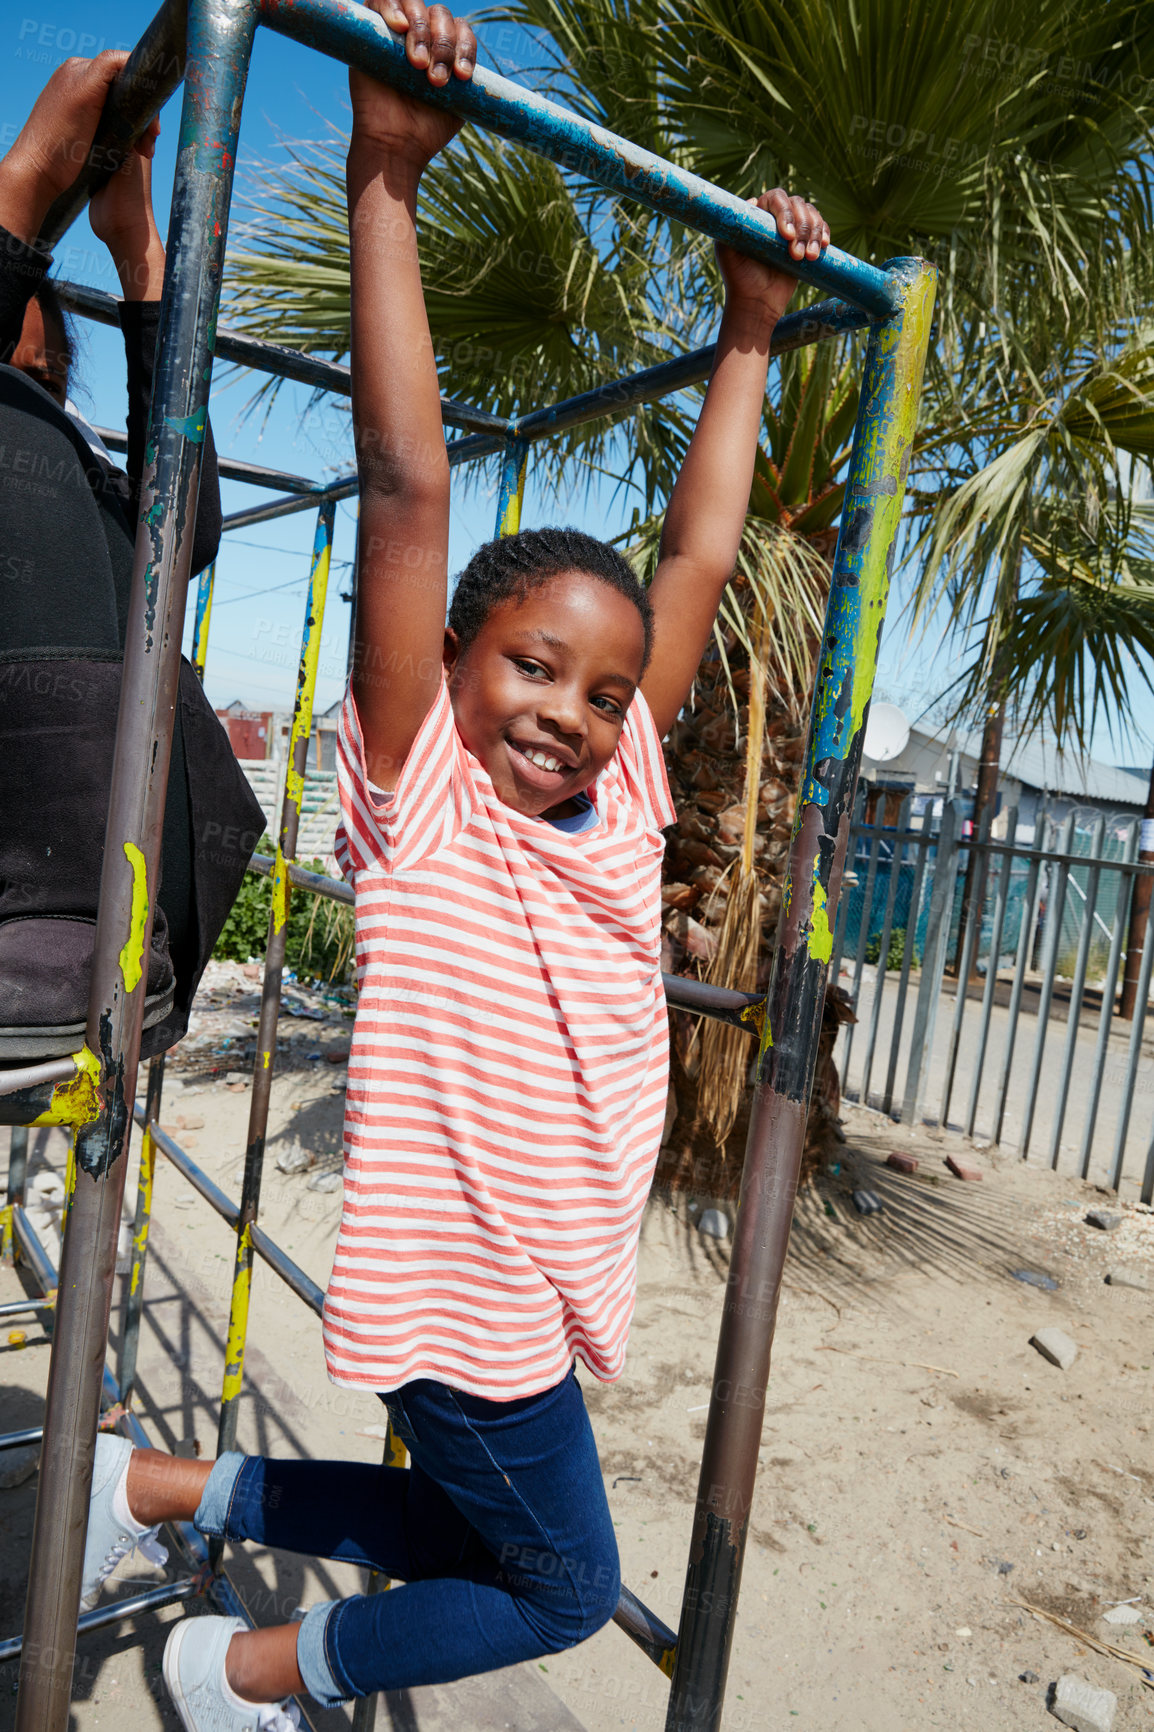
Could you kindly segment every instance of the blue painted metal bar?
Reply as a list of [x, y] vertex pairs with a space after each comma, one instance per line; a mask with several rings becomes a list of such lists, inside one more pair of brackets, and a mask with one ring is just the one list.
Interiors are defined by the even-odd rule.
[[713, 239], [776, 266], [881, 318], [891, 315], [901, 303], [900, 291], [887, 272], [832, 247], [817, 261], [794, 262], [771, 217], [738, 198], [518, 84], [479, 66], [468, 83], [452, 79], [444, 90], [432, 90], [424, 73], [410, 68], [401, 39], [394, 37], [377, 14], [348, 0], [260, 0], [260, 20], [275, 31], [372, 75], [434, 106], [447, 109], [576, 173]]
[[[716, 345], [710, 344], [684, 355], [516, 419], [510, 429], [526, 439], [550, 436], [592, 419], [611, 414], [669, 394], [706, 379], [712, 367]], [[775, 356], [859, 329], [871, 323], [868, 312], [840, 301], [825, 301], [783, 317], [774, 330], [769, 354]]]
[[199, 575], [195, 607], [192, 664], [199, 680], [203, 685], [215, 579], [216, 561], [214, 560]]
[[[653, 401], [707, 379], [712, 366], [715, 345], [709, 345], [507, 423], [501, 422], [502, 432], [471, 433], [448, 444], [447, 455], [451, 469], [505, 451], [505, 426], [529, 442]], [[823, 302], [781, 318], [772, 338], [772, 356], [862, 328], [871, 323], [868, 313], [840, 302]], [[296, 495], [287, 494], [230, 514], [223, 519], [223, 530], [236, 530], [297, 513], [325, 498], [344, 499], [357, 492], [357, 477], [351, 473], [325, 485], [302, 484]], [[269, 484], [277, 484], [274, 472], [267, 472]], [[228, 478], [226, 464], [221, 464], [221, 474]], [[280, 485], [297, 485], [286, 478]]]
[[[220, 325], [213, 334], [213, 351], [216, 359], [305, 384], [313, 388], [345, 396], [351, 395], [351, 371], [348, 365], [272, 343]], [[62, 280], [54, 282], [63, 306], [96, 322], [118, 327], [117, 298], [81, 284]], [[442, 396], [441, 409], [444, 425], [483, 431], [503, 432], [507, 425], [506, 418]]]
[[[510, 421], [510, 430], [529, 441], [552, 436], [593, 420], [621, 413], [707, 380], [712, 367], [716, 345], [711, 344]], [[840, 301], [826, 301], [783, 317], [774, 330], [769, 354], [775, 356], [867, 326], [871, 321], [869, 313]], [[448, 447], [450, 466], [491, 455], [503, 449], [502, 439], [481, 433], [453, 441]]]
[[222, 519], [222, 531], [237, 530], [320, 506], [327, 500], [336, 501], [356, 496], [359, 486], [356, 472], [335, 478], [333, 482], [308, 493], [279, 496], [269, 501], [231, 513]]
[[[312, 496], [323, 490], [325, 483], [236, 459], [223, 457], [217, 453], [217, 468], [220, 479]], [[127, 450], [127, 437], [124, 431], [95, 425], [94, 430], [109, 450], [122, 453]]]

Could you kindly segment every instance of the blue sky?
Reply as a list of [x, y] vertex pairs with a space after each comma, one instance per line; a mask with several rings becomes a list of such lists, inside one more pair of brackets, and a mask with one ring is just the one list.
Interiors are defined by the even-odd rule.
[[[206, 684], [212, 701], [221, 706], [237, 696], [256, 709], [291, 705], [313, 527], [311, 512], [226, 536], [219, 559]], [[0, 23], [0, 148], [7, 148], [52, 69], [69, 55], [134, 44], [156, 7], [141, 0], [122, 0], [99, 8], [69, 0], [43, 6], [15, 0]], [[270, 32], [259, 30], [246, 97], [238, 161], [237, 191], [242, 193], [253, 166], [277, 161], [283, 137], [322, 137], [326, 120], [346, 125], [347, 85], [343, 67]], [[319, 478], [352, 466], [347, 414], [332, 398], [308, 413], [308, 391], [285, 384], [272, 415], [244, 414], [254, 380], [219, 368], [212, 395], [212, 417], [219, 450], [228, 455]], [[911, 719], [932, 702], [947, 677], [951, 658], [936, 652], [934, 639], [913, 644], [900, 617], [901, 593], [894, 595], [878, 670], [879, 694], [901, 705]], [[96, 424], [122, 427], [125, 410], [122, 349], [118, 333], [82, 321], [77, 401]], [[317, 704], [323, 708], [340, 696], [346, 662], [349, 609], [339, 596], [347, 592], [354, 531], [353, 507], [345, 502], [339, 507], [334, 554], [336, 563], [322, 642]], [[628, 502], [604, 490], [560, 500], [536, 487], [530, 470], [523, 521], [527, 525], [564, 519], [609, 536], [626, 528]], [[477, 543], [492, 534], [495, 504], [489, 486], [458, 473], [454, 485], [451, 563], [458, 570]], [[56, 250], [56, 273], [115, 294], [118, 288], [108, 255], [82, 216]], [[164, 111], [154, 173], [155, 201], [161, 232], [165, 233], [178, 127], [179, 91]], [[1096, 754], [1113, 761], [1148, 762], [1148, 739], [1154, 732], [1154, 703], [1146, 697], [1136, 705], [1144, 736], [1114, 749], [1102, 729], [1094, 742]], [[490, 61], [515, 77], [517, 41], [506, 26], [496, 40], [481, 39]], [[223, 492], [225, 513], [256, 501], [255, 489], [225, 482]]]

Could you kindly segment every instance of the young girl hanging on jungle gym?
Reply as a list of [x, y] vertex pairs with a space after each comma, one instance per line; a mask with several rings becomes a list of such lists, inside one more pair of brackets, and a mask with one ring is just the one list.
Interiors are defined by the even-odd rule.
[[[100, 1437], [83, 1586], [89, 1597], [139, 1534], [165, 1519], [192, 1519], [201, 1532], [379, 1568], [403, 1588], [311, 1607], [301, 1622], [247, 1633], [238, 1619], [195, 1617], [177, 1623], [165, 1652], [165, 1676], [186, 1728], [212, 1732], [294, 1725], [281, 1703], [303, 1689], [324, 1706], [380, 1690], [448, 1681], [572, 1647], [610, 1619], [620, 1591], [616, 1543], [574, 1359], [605, 1381], [620, 1376], [633, 1304], [639, 1224], [658, 1150], [667, 1094], [667, 1030], [659, 966], [662, 829], [675, 821], [660, 748], [687, 695], [737, 554], [753, 471], [772, 331], [793, 290], [792, 277], [722, 249], [726, 299], [709, 390], [666, 515], [659, 566], [648, 592], [614, 549], [574, 530], [527, 531], [480, 548], [459, 580], [445, 628], [450, 484], [416, 242], [420, 173], [456, 130], [454, 118], [353, 72], [348, 194], [352, 258], [353, 409], [361, 483], [356, 662], [341, 726], [342, 867], [355, 886], [359, 1003], [349, 1066], [344, 1211], [325, 1308], [326, 1361], [336, 1383], [382, 1393], [412, 1460], [407, 1468], [224, 1455], [214, 1464], [179, 1460]], [[476, 46], [469, 26], [417, 0], [377, 0], [433, 87], [472, 76]], [[830, 235], [814, 207], [778, 191], [761, 196], [797, 260], [816, 258]]]

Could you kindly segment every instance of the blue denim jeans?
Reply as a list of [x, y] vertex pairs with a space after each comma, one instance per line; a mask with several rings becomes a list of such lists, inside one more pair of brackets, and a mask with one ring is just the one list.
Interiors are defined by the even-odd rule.
[[371, 1565], [406, 1585], [372, 1596], [360, 1595], [310, 1608], [298, 1637], [298, 1662], [307, 1691], [325, 1707], [380, 1690], [445, 1682], [563, 1650], [585, 1639], [611, 1619], [620, 1586], [617, 1550], [593, 1435], [573, 1371], [561, 1383], [541, 1394], [500, 1404], [468, 1395], [431, 1380], [416, 1380], [384, 1397], [395, 1429], [410, 1451], [410, 1468], [224, 1455], [215, 1463], [194, 1520], [199, 1531], [323, 1558]]

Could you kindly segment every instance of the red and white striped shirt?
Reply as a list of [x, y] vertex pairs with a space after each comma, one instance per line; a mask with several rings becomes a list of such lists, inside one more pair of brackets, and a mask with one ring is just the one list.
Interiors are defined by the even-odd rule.
[[324, 1312], [325, 1357], [334, 1382], [388, 1390], [424, 1376], [497, 1401], [537, 1393], [560, 1381], [577, 1354], [600, 1379], [620, 1376], [634, 1303], [637, 1240], [665, 1119], [668, 1065], [667, 1023], [659, 963], [662, 829], [675, 821], [656, 726], [640, 693], [630, 705], [616, 754], [592, 788], [597, 826], [574, 835], [506, 806], [458, 734], [444, 684], [389, 798], [371, 793], [359, 723], [350, 690], [341, 717], [338, 764], [342, 817], [336, 855], [355, 890], [359, 1001], [350, 1057], [345, 1137], [345, 1203]]

